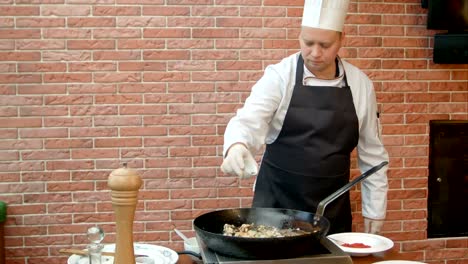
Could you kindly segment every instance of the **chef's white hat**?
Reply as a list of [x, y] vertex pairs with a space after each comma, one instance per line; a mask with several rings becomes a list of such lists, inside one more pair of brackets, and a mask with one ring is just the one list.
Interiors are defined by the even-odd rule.
[[342, 32], [343, 27], [346, 16], [349, 3], [349, 0], [305, 0], [303, 14], [302, 22], [302, 26], [324, 29], [332, 30]]

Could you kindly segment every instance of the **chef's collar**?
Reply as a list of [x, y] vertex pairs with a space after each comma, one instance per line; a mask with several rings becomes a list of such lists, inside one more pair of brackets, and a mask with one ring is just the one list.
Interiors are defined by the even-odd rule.
[[303, 84], [305, 84], [308, 79], [314, 79], [322, 81], [327, 81], [334, 82], [342, 80], [344, 75], [344, 68], [341, 60], [337, 55], [337, 59], [336, 57], [335, 62], [338, 67], [336, 68], [338, 72], [338, 74], [335, 73], [335, 78], [331, 79], [322, 79], [318, 78], [310, 71], [309, 71], [305, 65], [305, 63], [303, 67], [304, 67]]

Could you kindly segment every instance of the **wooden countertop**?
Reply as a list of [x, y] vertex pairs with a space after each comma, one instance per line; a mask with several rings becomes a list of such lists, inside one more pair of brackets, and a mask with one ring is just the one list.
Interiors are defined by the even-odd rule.
[[[392, 249], [388, 251], [383, 253], [371, 255], [363, 257], [354, 257], [352, 258], [353, 262], [353, 264], [371, 264], [375, 262], [387, 260], [401, 260], [401, 254], [396, 251], [398, 250]], [[177, 263], [178, 264], [191, 264], [202, 263], [196, 261], [189, 255], [179, 255], [179, 259]]]

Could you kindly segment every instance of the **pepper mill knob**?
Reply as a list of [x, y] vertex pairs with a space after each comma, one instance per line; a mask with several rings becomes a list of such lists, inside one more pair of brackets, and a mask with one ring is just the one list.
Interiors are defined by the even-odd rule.
[[116, 221], [116, 246], [115, 251], [114, 264], [135, 264], [135, 260], [133, 242], [133, 223], [137, 201], [138, 191], [142, 184], [142, 180], [135, 170], [129, 169], [125, 163], [123, 168], [119, 168], [111, 172], [111, 173], [108, 179], [108, 186], [111, 190], [112, 205], [114, 210]]

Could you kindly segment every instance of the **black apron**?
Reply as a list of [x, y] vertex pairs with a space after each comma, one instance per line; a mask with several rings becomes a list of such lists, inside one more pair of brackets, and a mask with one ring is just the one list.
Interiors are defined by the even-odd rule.
[[[303, 86], [303, 59], [300, 55], [297, 64], [295, 85], [289, 107], [280, 133], [275, 141], [267, 146], [262, 161], [255, 188], [253, 207], [287, 208], [315, 213], [319, 202], [332, 193], [349, 182], [350, 170], [350, 154], [357, 144], [359, 135], [358, 128], [358, 122], [351, 91], [344, 73], [345, 87], [317, 86]], [[329, 233], [350, 232], [352, 223], [349, 192], [347, 192], [328, 205], [325, 209], [324, 216], [329, 220], [331, 224]]]

